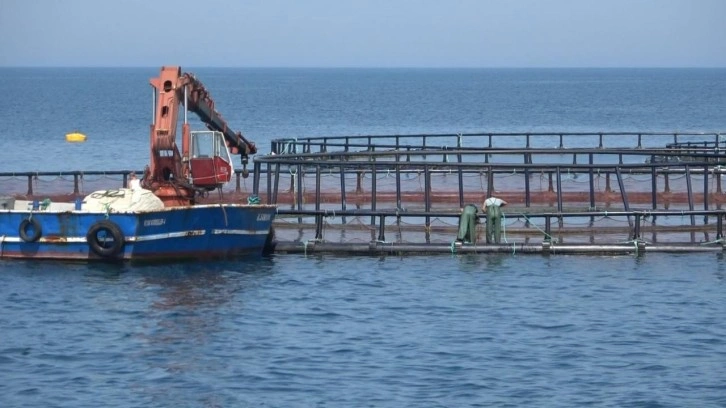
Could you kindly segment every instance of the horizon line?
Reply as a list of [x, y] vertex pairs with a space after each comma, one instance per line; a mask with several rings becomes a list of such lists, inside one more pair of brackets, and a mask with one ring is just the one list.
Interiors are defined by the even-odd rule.
[[352, 65], [348, 66], [344, 65], [338, 66], [311, 66], [302, 65], [298, 66], [252, 65], [188, 65], [168, 64], [166, 65], [0, 65], [0, 69], [11, 68], [103, 68], [107, 69], [120, 68], [134, 68], [143, 69], [150, 68], [157, 69], [162, 66], [180, 66], [196, 68], [241, 69], [318, 69], [322, 70], [329, 69], [358, 69], [362, 70], [369, 69], [412, 69], [439, 70], [456, 69], [465, 70], [528, 69], [726, 69], [726, 66], [690, 66], [686, 65], [680, 66], [593, 66], [586, 65], [578, 66], [577, 65], [569, 66], [565, 65], [561, 66], [413, 66], [356, 66]]

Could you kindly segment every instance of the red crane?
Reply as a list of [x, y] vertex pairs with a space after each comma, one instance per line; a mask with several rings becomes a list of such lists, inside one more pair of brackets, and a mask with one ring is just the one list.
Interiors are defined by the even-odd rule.
[[[214, 103], [204, 85], [191, 74], [182, 72], [179, 66], [166, 66], [161, 68], [160, 76], [150, 80], [153, 89], [154, 120], [150, 127], [150, 165], [146, 167], [142, 181], [144, 187], [151, 190], [168, 206], [188, 205], [194, 203], [197, 196], [220, 187], [231, 179], [234, 170], [230, 154], [240, 154], [243, 167], [243, 177], [248, 175], [246, 167], [250, 155], [256, 154], [255, 144], [245, 139], [241, 133], [232, 131], [219, 113], [215, 110]], [[187, 118], [187, 112], [194, 112], [209, 130], [205, 131], [191, 131]], [[176, 136], [180, 110], [183, 111], [182, 140], [180, 152], [176, 143]]]

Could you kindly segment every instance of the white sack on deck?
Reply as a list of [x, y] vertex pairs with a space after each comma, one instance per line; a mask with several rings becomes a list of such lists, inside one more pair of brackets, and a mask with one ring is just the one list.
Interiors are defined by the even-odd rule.
[[94, 192], [84, 198], [82, 206], [83, 210], [94, 212], [108, 212], [146, 211], [163, 209], [165, 204], [155, 195], [151, 191], [140, 188], [136, 189], [122, 188], [113, 190], [102, 190]]

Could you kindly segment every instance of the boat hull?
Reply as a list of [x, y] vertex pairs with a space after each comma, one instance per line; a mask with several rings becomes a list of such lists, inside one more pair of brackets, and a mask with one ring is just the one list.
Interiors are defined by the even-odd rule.
[[222, 204], [164, 208], [160, 210], [117, 212], [89, 212], [80, 210], [60, 211], [0, 210], [0, 258], [68, 260], [104, 260], [108, 261], [135, 260], [147, 261], [231, 257], [247, 254], [262, 254], [276, 211], [275, 206]]

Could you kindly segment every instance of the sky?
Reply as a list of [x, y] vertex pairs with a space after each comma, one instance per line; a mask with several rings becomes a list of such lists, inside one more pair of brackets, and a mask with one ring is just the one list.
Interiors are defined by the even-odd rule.
[[51, 66], [154, 67], [164, 65], [224, 67], [726, 67], [726, 0], [196, 0], [0, 0], [0, 66]]

